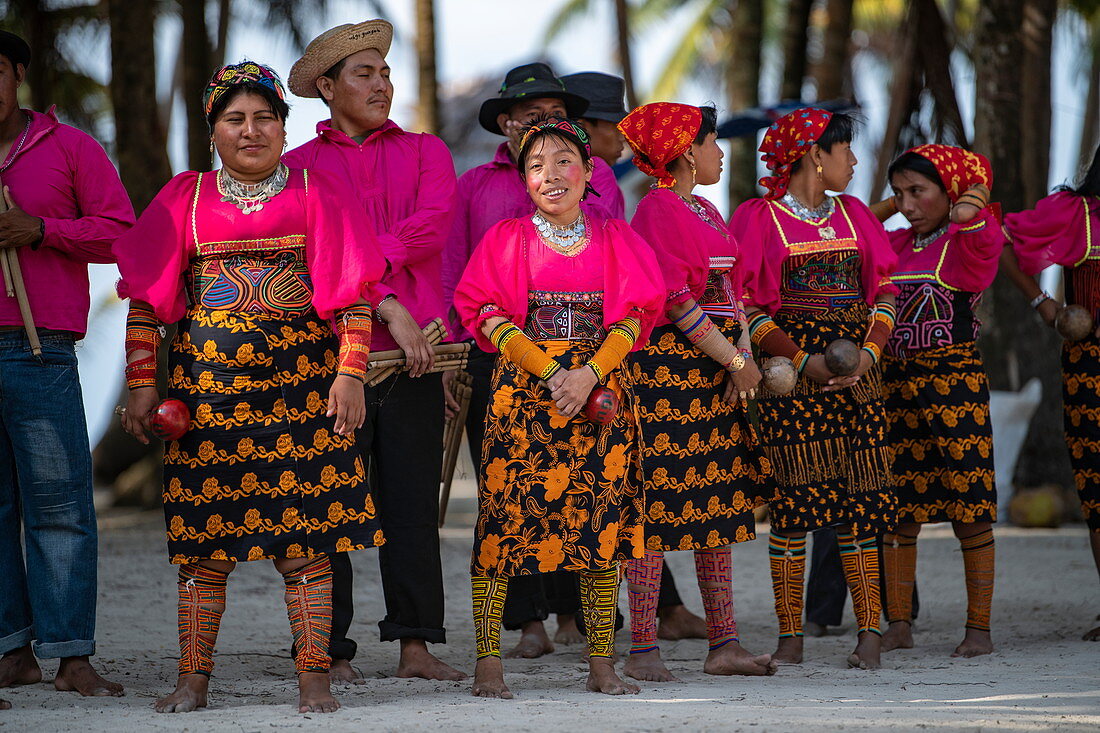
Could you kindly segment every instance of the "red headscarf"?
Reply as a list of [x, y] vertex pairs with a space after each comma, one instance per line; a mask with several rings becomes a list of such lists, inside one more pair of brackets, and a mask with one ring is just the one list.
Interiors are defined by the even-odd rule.
[[910, 149], [908, 152], [921, 156], [932, 163], [940, 177], [951, 202], [955, 203], [961, 194], [974, 185], [982, 184], [988, 189], [992, 189], [992, 173], [990, 163], [985, 156], [958, 147], [941, 144], [925, 144]]
[[822, 135], [832, 116], [830, 112], [815, 108], [802, 108], [777, 119], [766, 132], [759, 148], [761, 159], [773, 174], [760, 179], [759, 183], [769, 191], [763, 196], [767, 199], [778, 199], [786, 193], [790, 181], [792, 164], [808, 153], [810, 148]]
[[[669, 188], [675, 185], [676, 179], [668, 170], [667, 165], [685, 153], [690, 147], [697, 136], [702, 124], [702, 113], [698, 107], [677, 103], [660, 102], [643, 105], [630, 112], [617, 126], [635, 153], [633, 163], [644, 173], [658, 179], [658, 187]], [[650, 162], [643, 161], [639, 154], [643, 154]]]

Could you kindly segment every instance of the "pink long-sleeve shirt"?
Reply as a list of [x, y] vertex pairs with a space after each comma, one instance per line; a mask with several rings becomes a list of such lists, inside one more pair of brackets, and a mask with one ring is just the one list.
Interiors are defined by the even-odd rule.
[[[0, 169], [0, 179], [10, 190], [11, 200], [28, 214], [44, 219], [44, 238], [35, 248], [21, 247], [17, 253], [36, 327], [69, 331], [84, 336], [90, 304], [88, 263], [114, 263], [111, 247], [113, 241], [135, 223], [132, 205], [115, 169], [100, 145], [86, 133], [57, 121], [53, 108], [45, 113], [21, 110], [32, 119], [24, 144], [16, 151], [18, 137]], [[0, 325], [21, 326], [23, 322], [15, 298], [6, 298], [0, 290]]]
[[[503, 220], [531, 216], [536, 208], [527, 191], [524, 181], [510, 155], [507, 143], [501, 143], [492, 162], [468, 170], [459, 178], [456, 213], [450, 237], [447, 242], [443, 264], [443, 300], [449, 309], [453, 303], [455, 289], [475, 249], [489, 229]], [[593, 158], [594, 167], [591, 185], [600, 196], [591, 196], [581, 205], [585, 210], [599, 213], [606, 219], [625, 219], [625, 202], [612, 170], [603, 159]], [[472, 335], [457, 319], [453, 319], [450, 326], [457, 339], [469, 339]]]
[[[348, 187], [363, 209], [363, 222], [371, 224], [388, 267], [376, 292], [381, 296], [393, 293], [421, 327], [438, 317], [446, 318], [441, 282], [442, 251], [451, 229], [456, 181], [454, 166], [449, 150], [440, 139], [432, 135], [407, 132], [390, 120], [359, 144], [325, 120], [317, 124], [317, 137], [283, 156], [287, 166], [330, 172]], [[376, 326], [372, 332], [371, 351], [398, 348], [385, 326]]]

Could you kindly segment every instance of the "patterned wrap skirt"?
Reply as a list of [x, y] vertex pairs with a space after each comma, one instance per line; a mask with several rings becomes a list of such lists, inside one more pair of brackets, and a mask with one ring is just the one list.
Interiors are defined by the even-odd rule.
[[[668, 325], [656, 328], [644, 350], [632, 354], [632, 374], [643, 438], [642, 461], [646, 502], [646, 547], [655, 551], [707, 549], [755, 539], [754, 508], [776, 497], [770, 466], [744, 405], [725, 402], [726, 369], [696, 349], [676, 326]], [[735, 343], [740, 335], [740, 325], [732, 319], [715, 319], [722, 332]]]
[[1100, 340], [1091, 333], [1087, 338], [1077, 342], [1064, 342], [1062, 358], [1063, 383], [1064, 429], [1076, 486], [1081, 502], [1083, 514], [1089, 529], [1094, 532], [1100, 532]]
[[330, 327], [313, 315], [290, 316], [192, 308], [180, 322], [169, 355], [169, 396], [182, 400], [192, 412], [191, 427], [181, 439], [166, 444], [164, 506], [171, 562], [186, 563], [206, 559], [245, 561], [267, 558], [301, 558], [380, 545], [384, 541], [354, 435], [340, 436], [333, 432], [335, 417], [325, 417], [328, 393], [335, 375], [337, 343]]
[[[763, 440], [779, 487], [779, 498], [771, 504], [772, 523], [776, 530], [794, 532], [811, 531], [827, 527], [850, 525], [859, 538], [894, 528], [898, 503], [893, 489], [880, 370], [876, 366], [851, 388], [825, 393], [818, 384], [801, 375], [792, 394], [778, 395], [764, 389], [757, 403]], [[774, 317], [774, 322], [808, 353], [820, 355], [831, 341], [842, 337], [861, 344], [867, 330], [868, 310], [864, 303], [812, 314], [802, 310], [780, 310]]]
[[[548, 390], [537, 377], [519, 369], [510, 360], [499, 358], [494, 369], [484, 435], [471, 573], [475, 576], [504, 577], [544, 573], [560, 570], [604, 570], [614, 567], [621, 560], [644, 555], [643, 527], [644, 493], [641, 485], [638, 429], [628, 375], [620, 368], [609, 374], [605, 383], [620, 396], [621, 408], [616, 418], [608, 425], [596, 425], [581, 414], [571, 419], [561, 417]], [[587, 340], [550, 340], [537, 343], [566, 369], [582, 365], [597, 351], [598, 342]]]
[[997, 504], [987, 376], [975, 341], [968, 341], [917, 352], [909, 357], [883, 356], [883, 375], [895, 487], [898, 497], [898, 524], [952, 521], [966, 523], [995, 521]]

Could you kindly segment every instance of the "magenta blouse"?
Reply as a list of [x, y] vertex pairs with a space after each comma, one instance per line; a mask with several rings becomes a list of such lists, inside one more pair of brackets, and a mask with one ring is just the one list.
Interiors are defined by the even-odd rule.
[[1093, 197], [1083, 197], [1067, 192], [1057, 192], [1040, 200], [1034, 209], [1006, 215], [1004, 218], [1021, 270], [1032, 277], [1053, 264], [1076, 268], [1088, 260], [1100, 258], [1100, 200]]

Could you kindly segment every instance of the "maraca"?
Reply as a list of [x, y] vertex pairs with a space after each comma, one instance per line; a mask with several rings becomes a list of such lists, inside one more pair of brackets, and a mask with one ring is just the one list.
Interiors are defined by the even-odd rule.
[[789, 394], [796, 387], [798, 375], [792, 361], [788, 358], [780, 356], [770, 358], [764, 362], [762, 372], [762, 380], [764, 385], [770, 392], [781, 395]]
[[182, 401], [172, 398], [162, 400], [153, 411], [150, 418], [150, 426], [153, 434], [165, 441], [177, 440], [185, 434], [189, 427], [191, 416], [188, 408]]
[[1067, 341], [1078, 341], [1085, 338], [1092, 333], [1095, 327], [1094, 320], [1090, 312], [1085, 308], [1079, 305], [1068, 305], [1059, 310], [1055, 318], [1055, 327], [1059, 334]]
[[840, 338], [831, 342], [826, 348], [824, 355], [826, 366], [832, 374], [843, 377], [852, 375], [858, 369], [860, 361], [860, 348], [853, 342], [847, 339]]
[[604, 425], [613, 421], [619, 411], [619, 399], [615, 392], [606, 386], [597, 385], [590, 393], [583, 411], [588, 420], [597, 424]]

